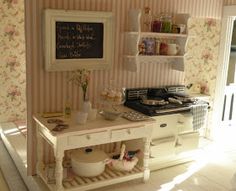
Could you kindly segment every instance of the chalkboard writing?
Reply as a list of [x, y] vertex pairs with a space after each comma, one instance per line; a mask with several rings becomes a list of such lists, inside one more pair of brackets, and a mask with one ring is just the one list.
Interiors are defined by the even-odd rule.
[[59, 21], [61, 22], [56, 22], [56, 59], [74, 59], [79, 58], [77, 59], [96, 58], [103, 58], [103, 34], [104, 28], [103, 23], [76, 22], [63, 22]]

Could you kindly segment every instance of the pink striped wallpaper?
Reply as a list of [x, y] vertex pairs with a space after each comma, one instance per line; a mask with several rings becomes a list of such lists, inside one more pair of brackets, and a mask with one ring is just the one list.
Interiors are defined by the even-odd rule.
[[92, 72], [91, 81], [89, 85], [89, 97], [94, 103], [97, 102], [99, 95], [99, 88], [109, 83], [110, 80], [114, 80], [117, 87], [131, 87], [154, 86], [170, 85], [179, 84], [183, 84], [184, 77], [184, 73], [176, 71], [170, 69], [171, 65], [150, 63], [140, 65], [141, 69], [139, 73], [134, 73], [125, 71], [122, 61], [123, 49], [123, 33], [127, 27], [126, 16], [129, 9], [136, 8], [143, 8], [145, 5], [151, 7], [153, 13], [159, 13], [163, 11], [185, 13], [190, 13], [192, 17], [204, 17], [219, 18], [221, 15], [222, 1], [216, 0], [159, 0], [81, 0], [52, 0], [50, 1], [42, 0], [29, 2], [29, 7], [32, 11], [32, 18], [30, 22], [32, 23], [30, 30], [32, 35], [31, 36], [32, 59], [28, 67], [28, 71], [32, 77], [31, 82], [32, 108], [32, 112], [55, 111], [62, 110], [64, 103], [68, 97], [71, 101], [74, 109], [78, 108], [78, 104], [79, 89], [71, 84], [67, 84], [67, 78], [68, 72], [45, 72], [44, 67], [42, 49], [42, 37], [41, 33], [42, 27], [42, 12], [44, 8], [63, 9], [89, 10], [96, 11], [112, 11], [115, 16], [115, 62], [111, 70], [107, 71], [104, 70]]
[[224, 5], [236, 5], [236, 0], [224, 0]]
[[[67, 77], [71, 72], [47, 72], [44, 70], [43, 55], [42, 22], [42, 13], [44, 8], [59, 9], [102, 11], [113, 11], [115, 18], [115, 62], [111, 70], [107, 71], [103, 70], [97, 71], [92, 71], [91, 80], [89, 86], [89, 98], [95, 105], [99, 100], [99, 92], [100, 88], [109, 83], [110, 79], [114, 81], [117, 87], [131, 87], [156, 86], [184, 84], [184, 72], [174, 71], [169, 64], [162, 63], [158, 64], [152, 63], [141, 64], [139, 73], [134, 73], [124, 70], [122, 55], [124, 46], [123, 40], [124, 36], [123, 34], [126, 30], [127, 26], [126, 17], [129, 10], [133, 8], [143, 8], [147, 6], [151, 7], [153, 13], [167, 12], [190, 13], [192, 17], [213, 18], [220, 18], [222, 12], [223, 0], [49, 0], [25, 0], [26, 20], [27, 66], [27, 96], [28, 127], [32, 127], [32, 118], [30, 117], [33, 113], [42, 112], [58, 111], [62, 110], [66, 99], [69, 98], [74, 109], [78, 109], [79, 103], [79, 88], [67, 83]], [[34, 145], [35, 139], [34, 140], [35, 128], [28, 128], [28, 150], [32, 151], [28, 159], [29, 163], [29, 172], [32, 173], [30, 164], [34, 163], [36, 154], [30, 145]], [[224, 3], [230, 3], [228, 1]]]

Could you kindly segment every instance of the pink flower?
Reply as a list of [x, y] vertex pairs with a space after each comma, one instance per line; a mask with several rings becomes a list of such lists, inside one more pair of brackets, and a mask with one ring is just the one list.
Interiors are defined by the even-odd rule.
[[205, 26], [207, 27], [207, 31], [210, 31], [212, 27], [215, 27], [216, 25], [216, 20], [212, 19], [206, 19], [204, 26]]
[[9, 38], [9, 40], [13, 40], [15, 35], [16, 36], [20, 33], [16, 30], [16, 26], [11, 24], [9, 24], [4, 28], [4, 32], [5, 36], [8, 36]]
[[10, 33], [14, 33], [15, 31], [15, 27], [14, 26], [9, 24], [9, 25], [6, 26], [4, 30], [5, 33], [9, 34]]
[[17, 96], [21, 96], [21, 93], [18, 87], [17, 86], [13, 86], [8, 90], [7, 97], [10, 97], [11, 99], [11, 101], [17, 100], [16, 99]]
[[6, 63], [6, 67], [9, 67], [11, 72], [16, 70], [16, 67], [20, 65], [19, 62], [17, 62], [15, 55], [14, 57], [12, 56], [10, 57], [8, 57]]
[[212, 60], [213, 58], [213, 54], [208, 50], [204, 50], [201, 57], [204, 61], [205, 62], [209, 61], [207, 60]]
[[18, 2], [18, 0], [4, 0], [3, 3], [6, 3], [8, 6], [8, 8], [12, 8], [13, 3], [14, 4], [17, 4]]

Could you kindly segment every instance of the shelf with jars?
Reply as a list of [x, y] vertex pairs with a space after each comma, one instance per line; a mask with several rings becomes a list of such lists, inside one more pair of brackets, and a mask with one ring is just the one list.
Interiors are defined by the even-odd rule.
[[[172, 63], [176, 65], [181, 65], [179, 70], [183, 70], [184, 57], [185, 53], [185, 46], [187, 42], [188, 38], [187, 29], [187, 25], [189, 14], [170, 14], [162, 13], [158, 16], [152, 17], [150, 10], [147, 6], [144, 11], [140, 10], [130, 10], [128, 17], [128, 32], [125, 32], [125, 50], [124, 61], [126, 69], [132, 71], [137, 71], [140, 63], [150, 62], [151, 61], [156, 63], [166, 61]], [[174, 67], [174, 68], [178, 70], [178, 67]]]

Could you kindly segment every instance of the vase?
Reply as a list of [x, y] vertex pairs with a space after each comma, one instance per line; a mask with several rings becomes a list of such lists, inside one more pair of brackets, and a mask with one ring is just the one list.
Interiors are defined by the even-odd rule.
[[83, 112], [88, 113], [89, 113], [92, 108], [92, 105], [90, 101], [89, 100], [85, 100], [83, 103]]

